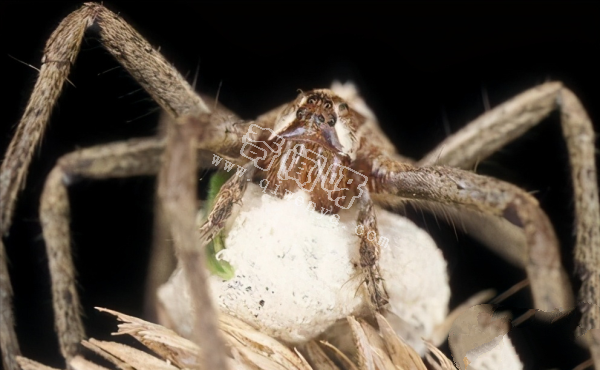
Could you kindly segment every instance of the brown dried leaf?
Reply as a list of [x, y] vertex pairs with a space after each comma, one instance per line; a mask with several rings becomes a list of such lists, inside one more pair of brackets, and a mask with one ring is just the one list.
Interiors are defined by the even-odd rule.
[[96, 352], [103, 351], [113, 356], [124, 363], [125, 363], [136, 369], [155, 370], [177, 370], [179, 369], [168, 362], [136, 349], [116, 342], [99, 341], [94, 339], [90, 339], [89, 344], [96, 347]]
[[397, 368], [405, 370], [426, 370], [426, 367], [419, 355], [398, 336], [384, 317], [379, 314], [376, 314], [378, 325], [388, 352], [392, 362]]
[[[248, 370], [264, 370], [260, 368], [256, 365], [256, 364], [248, 359], [236, 349], [234, 347], [231, 351], [234, 361], [232, 362], [236, 363], [237, 368], [243, 369]], [[232, 368], [236, 368], [235, 366], [232, 366]]]
[[251, 352], [262, 357], [267, 358], [275, 364], [281, 365], [285, 369], [312, 370], [303, 358], [300, 357], [286, 346], [271, 337], [257, 331], [251, 328], [242, 328], [232, 325], [236, 321], [230, 320], [221, 321], [221, 328], [229, 345], [237, 349], [249, 359], [260, 359], [249, 353]]
[[47, 366], [22, 356], [17, 356], [16, 359], [17, 363], [18, 363], [22, 370], [58, 370], [58, 369]]
[[[222, 313], [219, 317], [220, 328], [225, 340], [233, 349], [237, 349], [244, 358], [245, 364], [248, 361], [257, 361], [261, 364], [253, 363], [261, 368], [268, 366], [275, 366], [279, 365], [286, 369], [312, 370], [304, 358], [293, 351], [275, 339], [258, 331], [253, 327], [234, 317]], [[267, 358], [272, 364], [265, 362]]]
[[347, 319], [353, 334], [353, 338], [358, 350], [358, 365], [361, 370], [375, 370], [375, 365], [373, 357], [373, 353], [366, 335], [360, 324], [357, 320], [350, 316]]
[[303, 363], [306, 368], [311, 370], [313, 369], [308, 362], [304, 357], [298, 350], [295, 346], [294, 351], [299, 358]]
[[446, 357], [444, 353], [440, 351], [437, 347], [432, 344], [431, 342], [425, 341], [428, 351], [426, 357], [430, 365], [436, 370], [456, 370], [456, 368], [451, 360]]
[[118, 335], [126, 334], [131, 335], [162, 358], [169, 361], [180, 368], [198, 367], [202, 362], [200, 352], [200, 348], [194, 343], [180, 336], [173, 331], [162, 326], [111, 310], [102, 308], [96, 308], [100, 311], [109, 313], [117, 317], [124, 324], [118, 324]]
[[75, 356], [69, 363], [71, 369], [76, 370], [108, 370], [108, 369], [102, 366], [96, 364], [87, 360], [81, 356]]
[[[198, 346], [174, 332], [159, 325], [153, 324], [140, 319], [111, 310], [98, 309], [116, 316], [121, 322], [117, 335], [127, 334], [132, 336], [161, 356], [164, 360], [159, 359], [146, 353], [119, 343], [99, 341], [92, 339], [88, 342], [84, 340], [83, 345], [93, 350], [124, 370], [147, 369], [174, 370], [200, 366]], [[325, 353], [317, 343], [311, 342], [305, 346], [308, 357], [315, 366], [311, 367], [308, 361], [295, 349], [293, 350], [271, 337], [260, 332], [236, 318], [222, 314], [219, 319], [222, 333], [229, 345], [233, 359], [228, 359], [231, 369], [251, 370], [339, 370], [338, 366]], [[356, 344], [360, 369], [371, 370], [425, 370], [424, 364], [414, 350], [401, 340], [383, 317], [378, 316], [381, 334], [368, 323], [349, 317], [348, 322]], [[327, 343], [322, 343], [331, 349], [344, 369], [357, 370], [356, 365], [336, 348]], [[80, 370], [101, 370], [101, 368], [91, 368], [82, 362]], [[49, 368], [32, 370], [54, 370]]]
[[321, 344], [325, 345], [327, 347], [332, 350], [333, 355], [337, 358], [339, 362], [343, 364], [345, 369], [352, 370], [358, 370], [358, 369], [354, 363], [342, 352], [337, 348], [329, 343], [325, 341], [321, 341]]
[[133, 367], [107, 352], [106, 352], [99, 347], [89, 341], [83, 340], [81, 343], [82, 345], [100, 356], [108, 361], [112, 363], [122, 370], [135, 370]]
[[254, 366], [262, 370], [286, 370], [297, 369], [294, 367], [288, 367], [278, 362], [264, 353], [257, 352], [252, 349], [247, 347], [242, 346], [237, 348], [237, 349], [242, 356]]
[[316, 341], [310, 341], [303, 347], [308, 358], [308, 360], [313, 366], [314, 370], [340, 370], [335, 364], [326, 354]]
[[397, 370], [390, 358], [385, 345], [381, 336], [379, 332], [369, 324], [363, 320], [359, 320], [362, 328], [366, 335], [372, 350], [374, 354], [374, 360], [377, 368], [384, 370]]

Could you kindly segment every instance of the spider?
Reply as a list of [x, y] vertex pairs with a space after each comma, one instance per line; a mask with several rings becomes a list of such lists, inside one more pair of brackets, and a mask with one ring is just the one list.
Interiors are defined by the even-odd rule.
[[[435, 150], [431, 152], [434, 153], [435, 151], [435, 161], [437, 161], [437, 163], [443, 163], [444, 157], [444, 155], [447, 155], [447, 153], [439, 154], [441, 153], [440, 150]], [[377, 305], [378, 304], [382, 304], [382, 302], [379, 303], [375, 302], [373, 302]], [[5, 208], [8, 203], [3, 203], [5, 205], [3, 205]], [[3, 225], [7, 225], [4, 222], [5, 219], [3, 219]], [[377, 301], [377, 299], [374, 300]], [[597, 190], [596, 193], [597, 195]]]

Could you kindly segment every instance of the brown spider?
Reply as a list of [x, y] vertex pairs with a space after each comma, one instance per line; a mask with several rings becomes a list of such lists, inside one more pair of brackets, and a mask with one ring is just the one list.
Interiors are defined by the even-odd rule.
[[[466, 205], [476, 211], [491, 213], [509, 221], [509, 227], [524, 228], [531, 245], [539, 245], [544, 252], [553, 254], [552, 266], [547, 269], [532, 266], [538, 263], [543, 266], [547, 263], [537, 255], [530, 255], [532, 262], [528, 266], [537, 308], [551, 310], [557, 308], [569, 308], [573, 304], [569, 300], [570, 291], [565, 274], [561, 269], [552, 228], [532, 197], [515, 187], [467, 172], [444, 168], [424, 169], [410, 166], [408, 159], [402, 158], [404, 163], [399, 163], [391, 145], [385, 137], [372, 130], [359, 133], [358, 128], [370, 123], [353, 110], [350, 115], [355, 116], [347, 125], [355, 137], [351, 146], [340, 145], [345, 139], [323, 141], [331, 147], [327, 152], [331, 159], [336, 159], [369, 177], [368, 185], [372, 198], [383, 204], [391, 204], [396, 201], [380, 194], [416, 200]], [[182, 146], [167, 145], [173, 156], [180, 155], [177, 166], [164, 165], [162, 171], [172, 171], [173, 176], [161, 176], [166, 211], [171, 213], [173, 234], [185, 254], [185, 243], [194, 243], [187, 235], [193, 235], [191, 222], [193, 185], [190, 175], [193, 164], [192, 151], [184, 151], [193, 144], [185, 142], [194, 139], [201, 148], [226, 155], [242, 164], [247, 161], [239, 157], [240, 138], [246, 131], [243, 125], [232, 125], [233, 119], [206, 115], [209, 108], [189, 88], [186, 82], [159, 58], [154, 61], [158, 64], [139, 65], [138, 59], [127, 54], [158, 54], [145, 44], [139, 50], [123, 41], [126, 30], [121, 30], [106, 37], [107, 48], [121, 55], [120, 61], [167, 112], [176, 117], [190, 116], [194, 118], [179, 120], [182, 126], [172, 125], [170, 139]], [[485, 120], [501, 127], [512, 127], [514, 134], [510, 139], [505, 133], [482, 137], [479, 132], [460, 131], [466, 136], [456, 135], [434, 150], [418, 165], [445, 164], [470, 168], [473, 164], [528, 128], [526, 123], [514, 122], [524, 116], [523, 121], [533, 122], [543, 115], [536, 111], [551, 109], [557, 96], [562, 95], [563, 109], [567, 108], [565, 128], [573, 128], [579, 122], [576, 116], [581, 108], [570, 102], [570, 94], [560, 90], [559, 84], [545, 84], [514, 100], [515, 112], [496, 110], [489, 113]], [[23, 176], [15, 175], [18, 170], [25, 171], [36, 141], [28, 137], [19, 142], [18, 133], [13, 143], [21, 143], [21, 152], [13, 151], [8, 153], [2, 167], [2, 230], [7, 233], [15, 195]], [[61, 249], [68, 240], [66, 229], [52, 231], [53, 223], [58, 222], [56, 227], [65, 228], [66, 219], [54, 219], [50, 213], [65, 209], [66, 200], [61, 192], [64, 173], [56, 169], [50, 176], [47, 188], [45, 215], [49, 218], [42, 217], [42, 222], [46, 224], [44, 233], [48, 243], [57, 242], [53, 250]], [[112, 171], [112, 177], [151, 173], [158, 171], [159, 161], [146, 161], [147, 157], [156, 158], [162, 151], [162, 142], [157, 139], [122, 148], [115, 144], [109, 152], [111, 158], [118, 149], [133, 153], [132, 162], [116, 161], [118, 174]], [[596, 209], [587, 209], [588, 215], [578, 210], [582, 238], [589, 237], [588, 244], [580, 241], [576, 249], [584, 252], [598, 247], [597, 189], [592, 188], [576, 196], [576, 204], [596, 205]], [[385, 290], [377, 276], [377, 247], [363, 240], [364, 256], [363, 267], [367, 276], [367, 283], [375, 308], [382, 309], [385, 305]], [[309, 106], [329, 99], [331, 106], [326, 108], [328, 116], [338, 116], [333, 126], [345, 124], [339, 119], [342, 102], [326, 94], [317, 96], [311, 105], [311, 91], [299, 97], [290, 109], [296, 117], [306, 118], [306, 112], [297, 114], [298, 107], [308, 104], [309, 119], [318, 123], [316, 108]], [[585, 122], [587, 144], [569, 143], [574, 166], [581, 165], [583, 169], [575, 167], [575, 173], [595, 173], [591, 124]], [[70, 315], [63, 325], [76, 322], [76, 306], [73, 302], [76, 293], [71, 281], [61, 288], [60, 283], [53, 283], [53, 289], [66, 289], [61, 292], [55, 291], [55, 300], [64, 300], [54, 305], [59, 311], [63, 310]], [[76, 351], [74, 346], [82, 335], [81, 329], [62, 328], [57, 324], [61, 333], [61, 347], [65, 356], [70, 356]], [[100, 26], [102, 32], [118, 29], [120, 21], [101, 8], [96, 8], [100, 15], [95, 24]], [[369, 210], [369, 199], [363, 195], [360, 221], [367, 229], [376, 227]], [[45, 110], [48, 115], [53, 102], [33, 98], [35, 106], [24, 113], [35, 118]], [[102, 168], [95, 175], [84, 171], [94, 171], [86, 165], [69, 167], [67, 158], [63, 162], [71, 174], [105, 177], [108, 173]], [[49, 54], [41, 75], [52, 66], [69, 68], [64, 58]], [[595, 178], [586, 178], [580, 183], [580, 177], [575, 176], [575, 190], [579, 191], [591, 183], [595, 186]], [[235, 176], [229, 185], [232, 194], [238, 197], [243, 188]], [[216, 210], [226, 210], [235, 198], [222, 197]], [[257, 120], [274, 129], [278, 127], [274, 115]], [[207, 234], [214, 234], [214, 226], [220, 226], [225, 215], [215, 219], [207, 227]], [[41, 79], [46, 86], [61, 87], [64, 80]], [[590, 261], [580, 256], [579, 263], [587, 270], [593, 270], [594, 266], [589, 266]], [[20, 126], [28, 133], [43, 130], [27, 124]], [[473, 153], [466, 153], [470, 138], [477, 136], [478, 142], [472, 144]], [[589, 310], [588, 324], [597, 319], [597, 311]], [[320, 140], [295, 137], [295, 140], [323, 144]], [[327, 207], [323, 193], [314, 192], [315, 196]], [[188, 186], [187, 192], [172, 192], [182, 184]], [[67, 45], [64, 49], [74, 51], [68, 59], [72, 61], [78, 52]], [[72, 23], [66, 34], [77, 34]], [[56, 46], [66, 41], [67, 37], [59, 37]], [[82, 30], [72, 41], [76, 43], [81, 39]], [[590, 280], [585, 281], [597, 288], [597, 281]], [[139, 155], [137, 149], [146, 150], [149, 154]], [[206, 130], [206, 124], [215, 126], [215, 130]], [[88, 151], [92, 155], [101, 155], [101, 151]], [[156, 87], [169, 85], [160, 93]], [[283, 133], [286, 127], [279, 127], [275, 132]], [[219, 125], [229, 125], [226, 130], [219, 129]], [[43, 126], [47, 116], [37, 122]], [[457, 143], [458, 148], [453, 152], [452, 143]], [[79, 12], [93, 11], [92, 6]], [[584, 294], [594, 292], [584, 287]], [[191, 131], [178, 132], [176, 127]], [[187, 200], [179, 198], [181, 194], [188, 196]], [[291, 125], [300, 125], [303, 121], [299, 120]], [[499, 143], [486, 145], [483, 141]], [[316, 133], [323, 139], [322, 130]], [[577, 155], [588, 155], [585, 160]], [[248, 175], [254, 170], [248, 166]], [[506, 126], [501, 119], [510, 122]], [[548, 238], [541, 242], [536, 238]], [[464, 194], [471, 187], [471, 192]]]

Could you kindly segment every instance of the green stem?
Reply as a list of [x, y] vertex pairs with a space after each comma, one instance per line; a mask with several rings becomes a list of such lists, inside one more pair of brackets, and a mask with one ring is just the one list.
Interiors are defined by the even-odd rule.
[[[234, 269], [228, 262], [223, 260], [219, 261], [216, 257], [217, 253], [225, 248], [223, 232], [221, 230], [207, 246], [206, 250], [207, 256], [207, 265], [210, 272], [226, 280], [231, 279], [235, 273]], [[231, 175], [231, 173], [219, 171], [212, 175], [209, 182], [208, 195], [204, 208], [205, 213], [207, 218], [214, 205], [215, 200], [223, 184], [228, 180]]]

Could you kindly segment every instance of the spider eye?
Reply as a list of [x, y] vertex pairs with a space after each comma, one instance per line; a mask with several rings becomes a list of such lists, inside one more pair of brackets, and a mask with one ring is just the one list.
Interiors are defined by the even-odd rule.
[[336, 121], [336, 117], [334, 116], [327, 121], [329, 122], [327, 122], [330, 127], [333, 127], [335, 125]]
[[302, 107], [297, 110], [296, 117], [299, 119], [303, 119], [305, 117], [307, 108]]
[[330, 102], [325, 102], [324, 107], [324, 108], [329, 109], [333, 106], [332, 105]]
[[307, 100], [308, 104], [316, 104], [316, 98], [312, 97]]
[[340, 115], [346, 115], [348, 112], [348, 107], [347, 103], [341, 103], [338, 108], [340, 113]]

